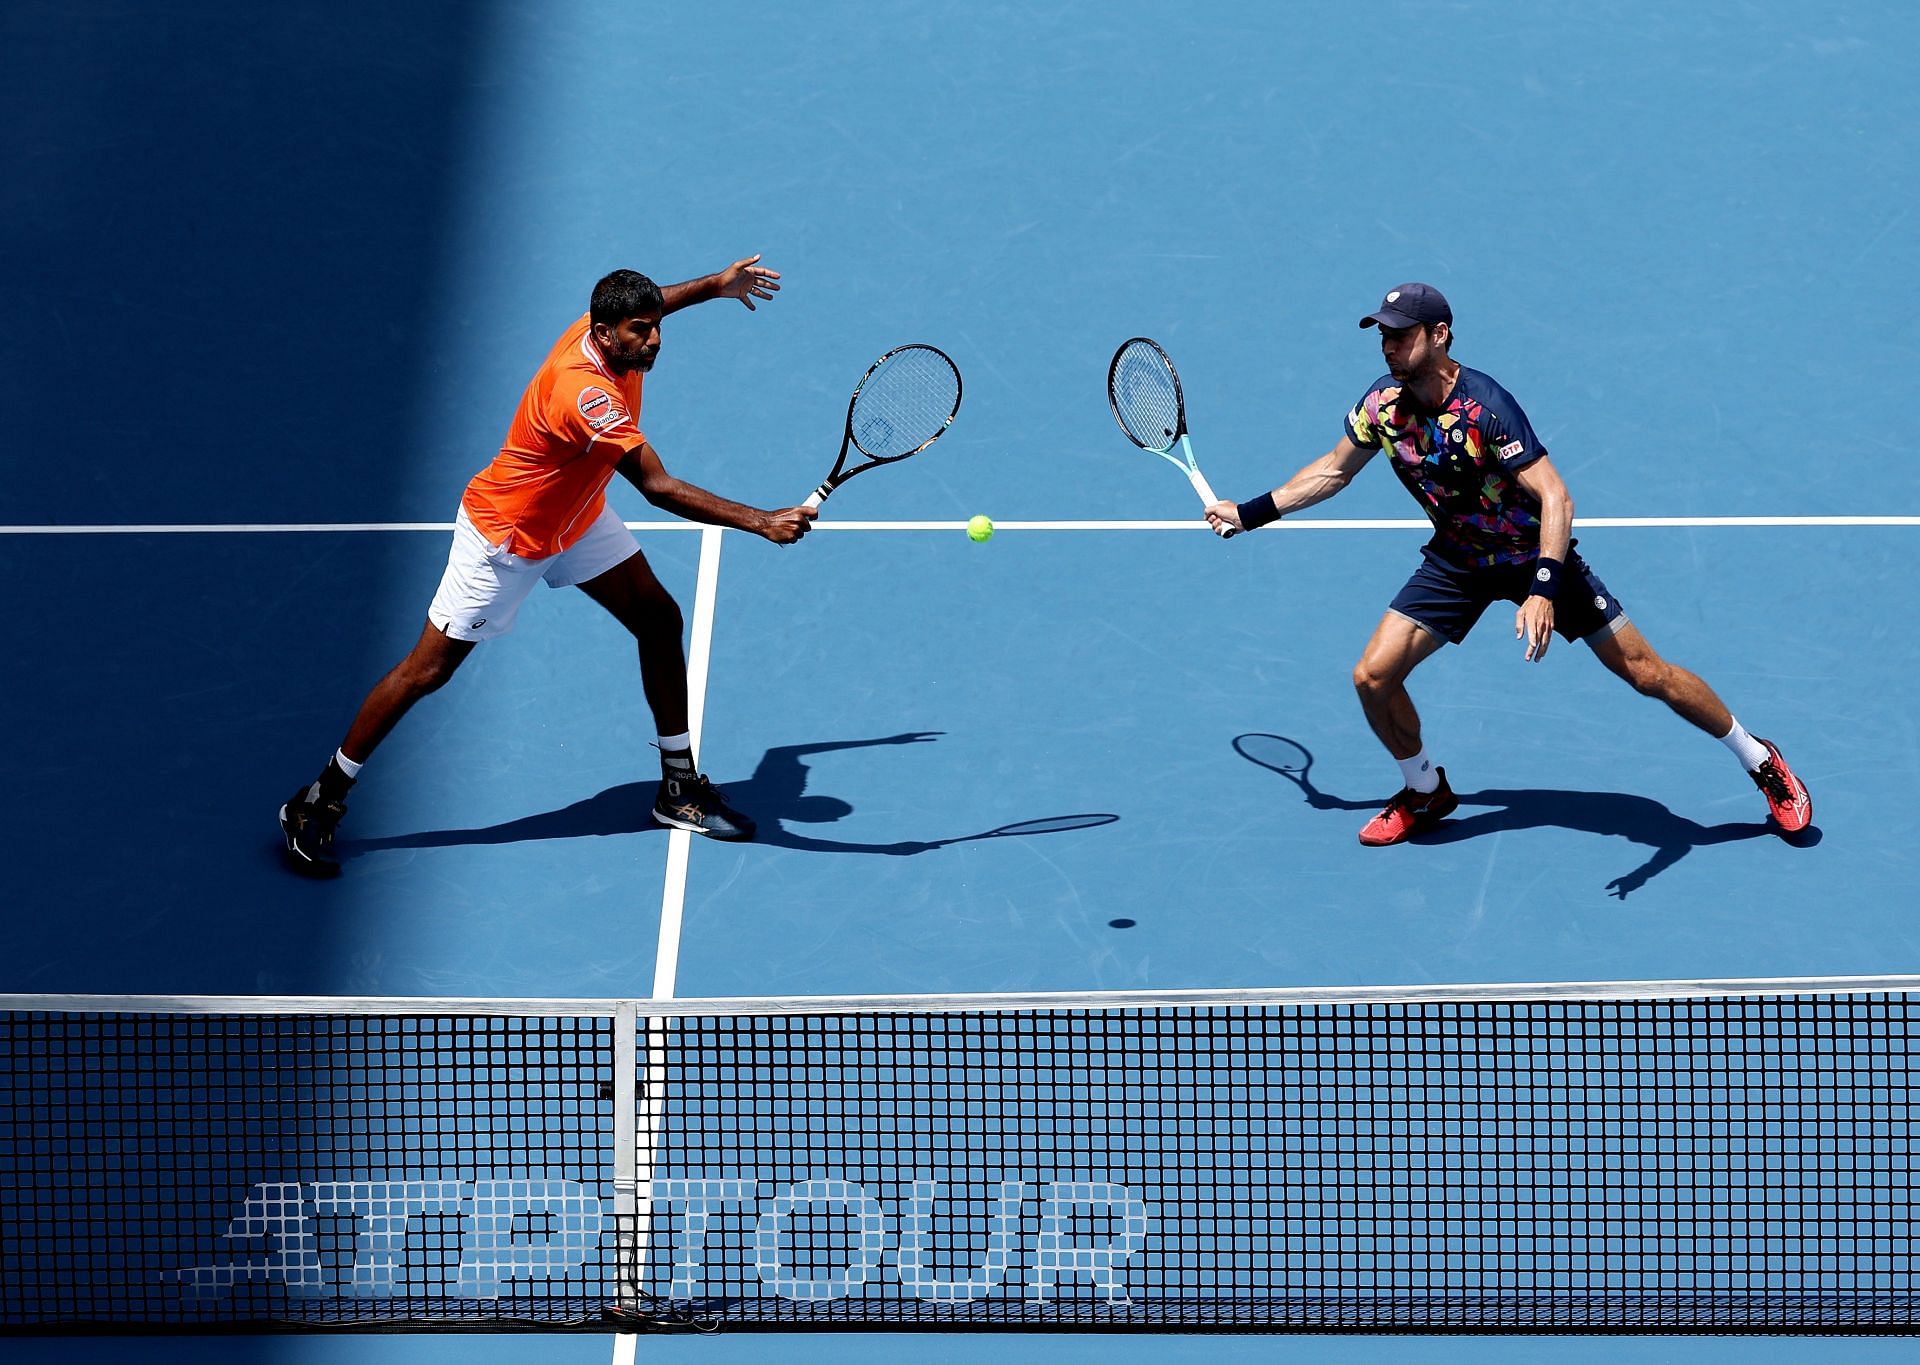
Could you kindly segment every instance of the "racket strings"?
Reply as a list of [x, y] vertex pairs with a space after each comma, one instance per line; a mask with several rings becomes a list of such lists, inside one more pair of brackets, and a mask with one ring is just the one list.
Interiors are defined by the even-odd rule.
[[1115, 412], [1128, 436], [1143, 447], [1160, 451], [1171, 447], [1179, 435], [1181, 416], [1181, 400], [1178, 385], [1159, 351], [1148, 344], [1136, 343], [1125, 348], [1115, 362], [1112, 374], [1111, 396]]
[[854, 402], [849, 421], [854, 443], [864, 454], [877, 459], [901, 458], [922, 448], [940, 434], [955, 414], [960, 388], [958, 373], [943, 354], [926, 347], [909, 347], [891, 355], [867, 378]]

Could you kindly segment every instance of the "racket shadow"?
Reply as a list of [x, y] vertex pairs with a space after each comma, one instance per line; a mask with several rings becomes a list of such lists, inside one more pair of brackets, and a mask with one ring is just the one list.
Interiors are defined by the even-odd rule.
[[[1764, 822], [1732, 822], [1709, 826], [1678, 814], [1654, 799], [1628, 793], [1531, 788], [1456, 791], [1461, 807], [1487, 807], [1483, 812], [1450, 818], [1408, 841], [1417, 845], [1447, 844], [1508, 831], [1559, 828], [1628, 841], [1651, 850], [1638, 867], [1606, 883], [1608, 894], [1623, 900], [1698, 848], [1770, 836], [1773, 828]], [[1234, 747], [1245, 759], [1289, 779], [1316, 810], [1374, 811], [1384, 803], [1385, 797], [1357, 801], [1328, 795], [1314, 787], [1307, 774], [1313, 755], [1296, 741], [1273, 735], [1247, 734], [1235, 738]], [[1803, 847], [1819, 841], [1817, 832], [1796, 841]]]
[[[748, 779], [720, 783], [730, 802], [757, 822], [756, 845], [816, 852], [911, 856], [956, 844], [996, 838], [1015, 838], [1092, 828], [1118, 822], [1116, 813], [1080, 814], [1031, 819], [961, 836], [884, 843], [829, 839], [789, 828], [832, 824], [852, 814], [855, 808], [846, 799], [810, 791], [812, 775], [808, 760], [823, 754], [934, 741], [941, 732], [910, 732], [884, 737], [783, 746], [767, 750]], [[341, 851], [346, 858], [394, 850], [511, 844], [517, 842], [669, 832], [650, 815], [659, 783], [649, 780], [621, 784], [564, 807], [485, 827], [436, 830], [342, 842]]]

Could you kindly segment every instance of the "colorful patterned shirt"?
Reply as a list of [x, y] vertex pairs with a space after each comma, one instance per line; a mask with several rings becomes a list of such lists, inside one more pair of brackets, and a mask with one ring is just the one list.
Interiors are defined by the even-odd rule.
[[1532, 561], [1539, 552], [1540, 504], [1516, 479], [1518, 470], [1547, 455], [1519, 404], [1495, 380], [1463, 366], [1440, 413], [1425, 412], [1399, 382], [1388, 375], [1376, 380], [1346, 419], [1346, 434], [1358, 446], [1386, 451], [1396, 474], [1435, 525], [1433, 549], [1457, 563], [1474, 567]]

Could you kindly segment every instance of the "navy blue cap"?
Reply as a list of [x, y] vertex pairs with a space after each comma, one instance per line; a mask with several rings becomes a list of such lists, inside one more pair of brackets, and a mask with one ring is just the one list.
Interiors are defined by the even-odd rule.
[[1399, 285], [1389, 291], [1376, 311], [1360, 320], [1359, 326], [1364, 328], [1378, 324], [1385, 327], [1400, 328], [1445, 322], [1451, 324], [1453, 316], [1446, 299], [1436, 288], [1424, 283], [1413, 282]]

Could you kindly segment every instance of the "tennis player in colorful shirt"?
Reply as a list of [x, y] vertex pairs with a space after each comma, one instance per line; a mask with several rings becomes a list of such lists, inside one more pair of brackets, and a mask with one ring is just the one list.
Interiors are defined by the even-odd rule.
[[1335, 495], [1377, 454], [1382, 454], [1435, 527], [1418, 568], [1389, 606], [1353, 673], [1369, 725], [1401, 767], [1405, 787], [1359, 833], [1362, 844], [1390, 846], [1434, 825], [1458, 806], [1443, 769], [1428, 756], [1406, 680], [1417, 665], [1447, 643], [1459, 644], [1492, 601], [1516, 602], [1515, 631], [1529, 662], [1544, 657], [1553, 633], [1586, 643], [1607, 668], [1726, 745], [1762, 792], [1779, 829], [1790, 834], [1806, 829], [1813, 817], [1810, 795], [1771, 742], [1750, 736], [1704, 680], [1658, 655], [1627, 617], [1620, 603], [1574, 549], [1571, 496], [1517, 401], [1493, 379], [1450, 358], [1453, 314], [1440, 290], [1411, 282], [1395, 288], [1359, 326], [1377, 327], [1389, 373], [1374, 382], [1348, 415], [1340, 443], [1277, 489], [1240, 504], [1222, 501], [1207, 508], [1208, 520], [1219, 534], [1254, 529]]
[[657, 822], [719, 839], [751, 839], [756, 826], [698, 772], [691, 749], [682, 613], [652, 571], [632, 532], [607, 504], [606, 490], [616, 473], [626, 478], [653, 504], [678, 516], [755, 533], [779, 545], [799, 540], [817, 513], [802, 506], [765, 511], [735, 503], [670, 475], [638, 426], [644, 378], [658, 357], [663, 316], [701, 301], [734, 297], [751, 309], [778, 290], [779, 273], [760, 266], [755, 255], [712, 275], [662, 288], [637, 271], [617, 270], [595, 284], [588, 313], [566, 328], [526, 388], [500, 452], [467, 486], [457, 515], [449, 559], [417, 643], [365, 698], [346, 736], [314, 782], [298, 790], [280, 809], [287, 862], [298, 872], [329, 877], [340, 870], [334, 842], [349, 791], [374, 749], [418, 700], [443, 685], [479, 642], [506, 634], [535, 584], [577, 587], [616, 618], [636, 639], [644, 692], [657, 728], [663, 775], [653, 814]]

